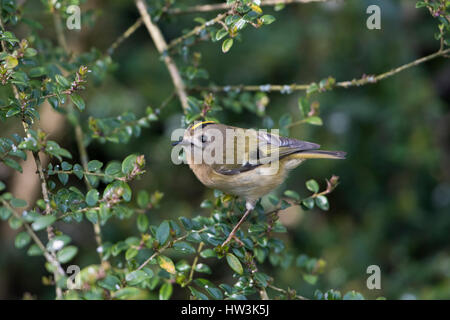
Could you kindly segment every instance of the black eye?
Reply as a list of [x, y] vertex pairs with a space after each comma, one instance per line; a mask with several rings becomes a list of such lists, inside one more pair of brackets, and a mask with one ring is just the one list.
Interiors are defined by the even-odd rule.
[[208, 140], [206, 135], [201, 135], [200, 137], [200, 141], [203, 143], [207, 142], [207, 140]]

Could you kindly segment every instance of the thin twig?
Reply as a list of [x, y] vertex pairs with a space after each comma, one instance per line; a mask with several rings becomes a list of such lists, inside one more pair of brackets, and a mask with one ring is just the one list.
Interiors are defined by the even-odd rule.
[[[385, 79], [393, 76], [405, 70], [436, 58], [440, 57], [444, 57], [450, 53], [450, 49], [440, 50], [434, 53], [398, 67], [378, 75], [370, 76], [364, 76], [358, 79], [354, 79], [349, 81], [343, 81], [335, 83], [333, 87], [340, 87], [345, 88], [362, 86], [368, 84], [373, 84]], [[269, 84], [265, 85], [238, 85], [197, 87], [195, 87], [188, 89], [195, 91], [225, 92], [238, 91], [253, 91], [272, 92], [295, 91], [304, 91], [310, 88], [310, 84], [274, 85]]]
[[192, 264], [187, 283], [190, 283], [193, 279], [193, 277], [197, 263], [198, 263], [199, 255], [204, 245], [204, 242], [200, 242], [200, 243], [197, 249], [197, 253]]
[[133, 25], [132, 25], [121, 35], [120, 35], [106, 51], [108, 55], [112, 55], [119, 45], [134, 33], [143, 23], [142, 18], [138, 18]]
[[182, 79], [177, 67], [171, 57], [168, 55], [167, 50], [168, 49], [167, 44], [160, 30], [157, 25], [153, 23], [149, 14], [148, 13], [146, 5], [143, 0], [137, 0], [136, 5], [140, 13], [144, 23], [151, 37], [152, 38], [159, 53], [163, 55], [164, 61], [168, 69], [174, 85], [176, 90], [184, 112], [186, 112], [189, 108], [185, 86]]
[[235, 235], [237, 231], [250, 213], [251, 213], [252, 209], [247, 209], [243, 216], [242, 217], [239, 221], [234, 227], [227, 238], [222, 244], [221, 246], [222, 248], [226, 246], [232, 239], [236, 237]]
[[[78, 148], [83, 169], [85, 172], [89, 172], [88, 168], [88, 164], [89, 160], [86, 148], [84, 145], [84, 135], [81, 126], [77, 120], [75, 127], [75, 133], [77, 145]], [[97, 245], [97, 251], [101, 262], [103, 259], [103, 254], [102, 239], [101, 232], [100, 219], [97, 219], [97, 223], [93, 223], [95, 238]], [[92, 189], [92, 186], [87, 177], [87, 175], [83, 175], [86, 186], [88, 190]]]
[[[213, 4], [197, 5], [185, 8], [178, 8], [168, 9], [166, 13], [173, 14], [184, 14], [191, 13], [208, 12], [221, 10], [225, 9], [229, 9], [231, 7], [225, 2], [221, 3]], [[300, 4], [318, 2], [326, 2], [331, 0], [266, 0], [262, 0], [260, 6], [273, 6], [281, 4], [293, 4], [298, 3]]]
[[[274, 290], [284, 294], [288, 296], [292, 295], [286, 290], [281, 288], [279, 288], [273, 285], [269, 284], [268, 287]], [[295, 294], [294, 297], [295, 298], [301, 300], [309, 300], [309, 299], [303, 296]]]
[[189, 232], [182, 236], [172, 241], [170, 241], [165, 245], [156, 251], [146, 260], [135, 270], [140, 270], [144, 267], [150, 262], [158, 256], [167, 249], [171, 247], [176, 243], [185, 239], [192, 233], [199, 233], [204, 231], [207, 229], [206, 227], [199, 230], [196, 230]]

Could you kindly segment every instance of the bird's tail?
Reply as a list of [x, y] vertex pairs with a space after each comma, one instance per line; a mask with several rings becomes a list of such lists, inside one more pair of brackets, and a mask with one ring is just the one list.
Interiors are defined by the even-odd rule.
[[345, 159], [346, 153], [346, 152], [340, 151], [336, 151], [314, 150], [306, 150], [304, 151], [300, 151], [293, 154], [289, 157], [300, 159]]

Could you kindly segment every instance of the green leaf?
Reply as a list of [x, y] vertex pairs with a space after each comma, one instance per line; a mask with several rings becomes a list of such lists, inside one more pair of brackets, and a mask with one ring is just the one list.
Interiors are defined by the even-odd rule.
[[210, 200], [204, 200], [200, 205], [201, 208], [212, 208], [214, 206], [212, 201]]
[[137, 158], [137, 154], [133, 154], [128, 156], [123, 160], [122, 165], [122, 172], [125, 174], [130, 174], [133, 170], [135, 166]]
[[138, 252], [138, 249], [134, 247], [130, 247], [129, 250], [128, 248], [125, 254], [125, 258], [127, 261], [132, 259], [137, 256]]
[[238, 258], [234, 255], [230, 253], [228, 253], [227, 252], [226, 257], [227, 262], [232, 269], [233, 270], [237, 273], [241, 275], [243, 274], [243, 268]]
[[307, 283], [308, 283], [312, 285], [313, 285], [317, 282], [318, 278], [318, 276], [317, 275], [305, 274], [304, 273], [303, 278]]
[[39, 77], [47, 74], [47, 69], [45, 67], [41, 66], [37, 67], [35, 67], [31, 69], [30, 69], [29, 73], [28, 73], [30, 77]]
[[6, 220], [11, 216], [12, 212], [7, 208], [3, 206], [1, 207], [0, 208], [0, 219], [2, 220]]
[[168, 282], [166, 282], [160, 287], [159, 294], [159, 299], [162, 300], [167, 300], [171, 297], [173, 289], [172, 286], [172, 284]]
[[10, 55], [5, 58], [5, 66], [7, 69], [11, 69], [15, 68], [18, 64], [18, 59], [15, 57], [11, 55]]
[[321, 195], [321, 196], [316, 197], [315, 200], [316, 205], [321, 209], [326, 211], [329, 210], [329, 203], [327, 197]]
[[86, 202], [88, 205], [89, 206], [94, 206], [97, 204], [99, 197], [99, 192], [95, 189], [91, 189], [86, 195]]
[[263, 23], [264, 24], [268, 25], [272, 23], [277, 19], [271, 15], [263, 15], [261, 18], [261, 19]]
[[349, 292], [344, 295], [343, 300], [364, 300], [364, 296], [360, 293], [353, 290]]
[[160, 254], [157, 258], [157, 261], [160, 267], [166, 271], [171, 274], [175, 274], [176, 272], [176, 270], [173, 261], [169, 258], [165, 256], [161, 255]]
[[6, 189], [6, 188], [5, 184], [1, 181], [0, 182], [0, 191], [2, 191]]
[[134, 287], [124, 287], [117, 291], [112, 295], [112, 298], [116, 299], [127, 300], [132, 300], [143, 299], [144, 296], [145, 298], [145, 292], [141, 289]]
[[290, 190], [286, 190], [284, 193], [285, 196], [296, 200], [298, 201], [300, 200], [300, 196], [297, 192]]
[[81, 96], [77, 94], [74, 93], [70, 95], [70, 99], [79, 110], [82, 111], [85, 109], [85, 103]]
[[15, 198], [11, 199], [10, 203], [13, 208], [27, 207], [25, 206], [27, 206], [27, 202], [26, 201], [21, 199], [20, 199]]
[[268, 281], [270, 278], [269, 276], [261, 272], [256, 272], [254, 275], [255, 278], [258, 283], [264, 287], [267, 287], [268, 283]]
[[304, 120], [307, 124], [308, 123], [312, 125], [316, 125], [319, 126], [323, 125], [323, 122], [321, 118], [316, 116], [312, 116], [307, 118]]
[[149, 221], [147, 215], [143, 214], [139, 214], [137, 218], [137, 225], [138, 229], [141, 233], [145, 233], [148, 229], [149, 225]]
[[231, 38], [229, 38], [225, 40], [222, 44], [222, 51], [223, 53], [227, 53], [231, 48], [233, 44], [233, 39]]
[[105, 170], [105, 174], [108, 175], [114, 176], [120, 173], [121, 173], [121, 165], [119, 162], [115, 161], [108, 164]]
[[188, 287], [191, 292], [192, 296], [196, 298], [196, 299], [203, 300], [209, 300], [207, 296], [193, 287], [192, 286], [188, 286]]
[[19, 233], [18, 233], [15, 239], [15, 247], [19, 249], [24, 247], [29, 244], [29, 243], [31, 239], [30, 235], [26, 232], [21, 232]]
[[34, 231], [38, 231], [44, 229], [52, 224], [56, 221], [56, 217], [55, 217], [51, 215], [48, 215], [40, 217], [32, 224], [32, 228]]
[[161, 246], [165, 244], [167, 241], [169, 237], [170, 233], [170, 226], [168, 222], [167, 221], [163, 221], [158, 228], [156, 232], [156, 238], [158, 242]]
[[200, 257], [205, 258], [210, 258], [217, 257], [217, 253], [212, 249], [206, 249], [200, 252]]
[[111, 275], [107, 275], [106, 278], [99, 281], [97, 283], [99, 286], [110, 291], [114, 291], [118, 290], [118, 287], [120, 290], [121, 283], [120, 279], [118, 277]]
[[98, 220], [98, 215], [97, 210], [95, 210], [91, 209], [93, 210], [88, 210], [85, 215], [88, 220], [89, 221], [93, 224], [97, 224]]
[[13, 160], [9, 158], [4, 158], [6, 159], [3, 159], [4, 164], [12, 168], [13, 169], [22, 173], [22, 168], [19, 164], [19, 163], [14, 160]]
[[62, 87], [66, 88], [70, 86], [70, 82], [63, 76], [58, 74], [56, 76], [55, 74], [55, 79], [57, 83], [61, 85]]
[[301, 204], [302, 208], [306, 210], [310, 210], [314, 208], [314, 203], [315, 203], [313, 198], [307, 198], [303, 200], [302, 200]]
[[219, 30], [218, 30], [215, 36], [215, 38], [218, 42], [219, 41], [227, 35], [228, 35], [228, 31], [223, 28]]
[[66, 185], [69, 179], [69, 175], [65, 173], [61, 173], [57, 175], [58, 177], [58, 178], [63, 185]]
[[11, 216], [8, 221], [9, 224], [11, 228], [15, 230], [21, 227], [23, 223], [22, 220], [14, 216]]
[[35, 56], [37, 54], [37, 50], [33, 48], [26, 48], [25, 51], [24, 56], [28, 58], [31, 57]]
[[129, 285], [134, 286], [140, 283], [148, 278], [148, 276], [146, 272], [142, 270], [136, 270], [126, 275], [125, 279]]
[[56, 236], [49, 241], [46, 246], [47, 250], [51, 252], [55, 252], [61, 250], [65, 245], [69, 244], [71, 240], [69, 236], [65, 235], [59, 235], [57, 236]]
[[306, 181], [306, 185], [307, 189], [315, 193], [317, 193], [319, 190], [319, 186], [317, 182], [313, 179]]
[[200, 273], [204, 273], [211, 274], [212, 272], [211, 268], [207, 265], [202, 263], [198, 263], [195, 267], [195, 271]]
[[43, 254], [43, 252], [39, 247], [37, 244], [32, 244], [29, 248], [27, 252], [28, 255], [31, 256], [39, 256]]
[[70, 261], [76, 255], [78, 251], [78, 248], [74, 246], [68, 246], [64, 248], [57, 253], [57, 257], [58, 261], [62, 263], [66, 263]]
[[223, 295], [222, 291], [215, 286], [212, 282], [206, 279], [201, 278], [194, 280], [195, 284], [196, 284], [201, 287], [205, 290], [215, 299], [223, 299]]
[[189, 254], [194, 254], [196, 251], [194, 247], [188, 243], [183, 241], [179, 241], [179, 242], [174, 243], [173, 248], [178, 251]]
[[100, 169], [103, 165], [103, 163], [97, 160], [91, 160], [90, 162], [89, 160], [87, 167], [89, 172], [94, 172]]
[[147, 208], [150, 201], [150, 198], [148, 192], [144, 190], [140, 190], [138, 194], [137, 199], [138, 206], [142, 209], [143, 209]]

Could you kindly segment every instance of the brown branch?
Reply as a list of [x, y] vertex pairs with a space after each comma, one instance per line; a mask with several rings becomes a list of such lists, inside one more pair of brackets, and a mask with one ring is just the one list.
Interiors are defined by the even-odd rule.
[[137, 0], [136, 5], [140, 13], [144, 23], [151, 37], [152, 38], [159, 53], [163, 55], [164, 61], [168, 69], [177, 93], [183, 109], [185, 113], [189, 108], [185, 86], [182, 79], [177, 67], [172, 59], [167, 52], [168, 47], [166, 42], [160, 30], [157, 25], [153, 23], [149, 14], [148, 13], [146, 5], [143, 0]]
[[[441, 57], [445, 57], [450, 53], [450, 49], [440, 50], [434, 53], [388, 71], [377, 75], [368, 76], [364, 76], [358, 79], [347, 81], [336, 82], [333, 87], [340, 87], [345, 88], [362, 86], [368, 84], [373, 84], [385, 79], [393, 76], [405, 70], [436, 58]], [[251, 91], [272, 92], [295, 91], [305, 91], [309, 88], [311, 84], [276, 85], [268, 84], [266, 85], [240, 85], [218, 86], [202, 86], [190, 88], [189, 90], [198, 91], [222, 92], [237, 91]]]

